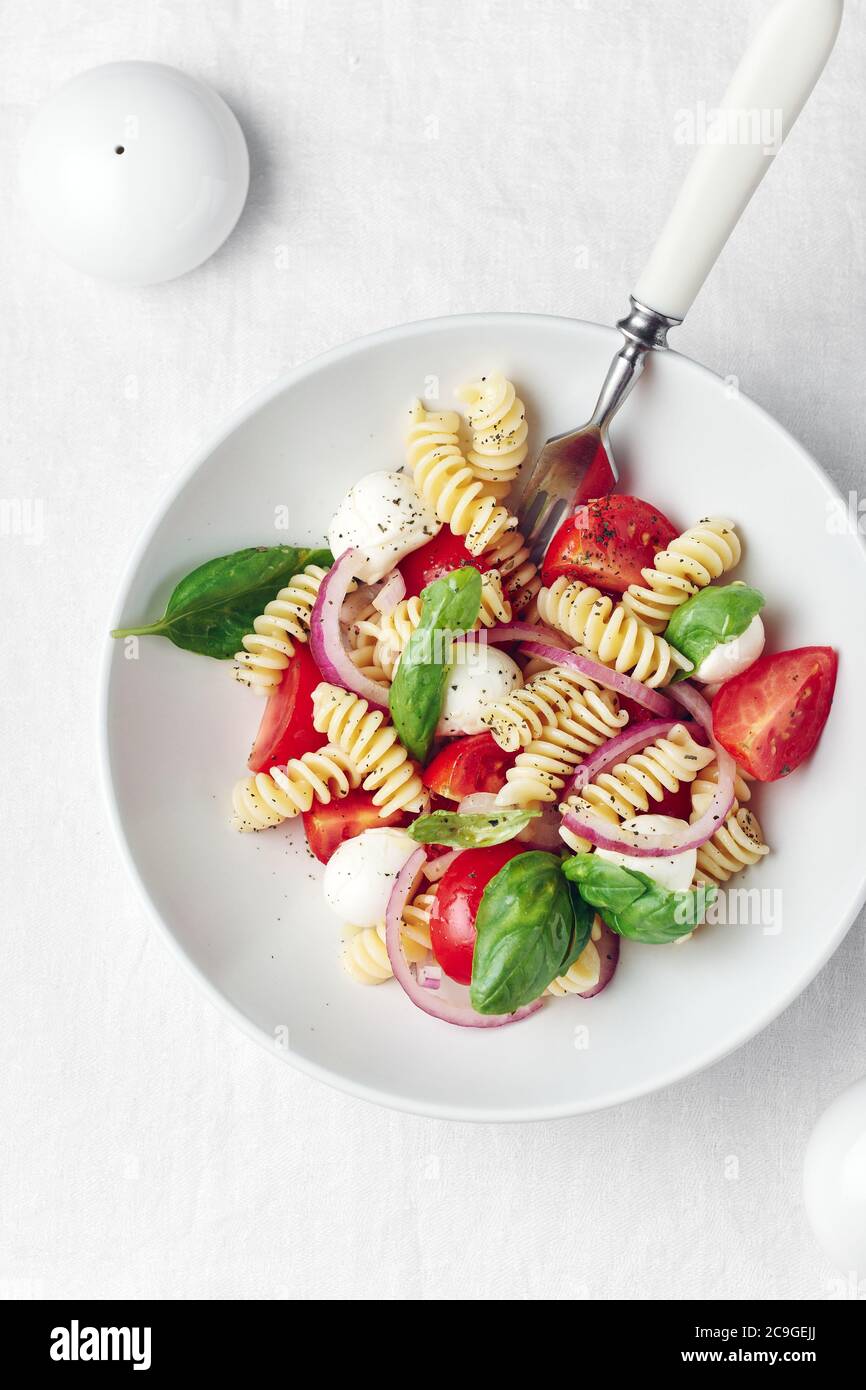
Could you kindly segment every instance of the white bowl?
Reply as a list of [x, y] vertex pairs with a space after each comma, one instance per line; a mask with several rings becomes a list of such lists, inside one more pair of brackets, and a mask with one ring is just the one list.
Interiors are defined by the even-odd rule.
[[[842, 940], [866, 895], [858, 790], [866, 783], [866, 749], [858, 711], [866, 681], [862, 621], [866, 606], [866, 551], [852, 529], [839, 534], [840, 500], [817, 465], [769, 416], [706, 370], [670, 352], [654, 358], [613, 433], [624, 489], [649, 498], [684, 528], [709, 513], [737, 521], [746, 549], [739, 574], [765, 591], [771, 648], [830, 643], [840, 651], [839, 681], [830, 721], [812, 760], [787, 781], [758, 789], [754, 803], [774, 852], [740, 882], [765, 897], [748, 899], [758, 924], [707, 928], [677, 948], [625, 944], [612, 986], [595, 1000], [553, 1000], [525, 1023], [495, 1031], [458, 1030], [419, 1014], [394, 982], [367, 990], [351, 982], [339, 964], [340, 929], [321, 900], [321, 867], [309, 857], [299, 824], [251, 837], [229, 830], [230, 790], [244, 765], [263, 705], [231, 679], [228, 666], [180, 651], [161, 638], [142, 639], [137, 661], [111, 643], [104, 678], [105, 767], [114, 820], [130, 868], [164, 933], [214, 997], [248, 1032], [308, 1073], [370, 1100], [425, 1114], [477, 1120], [534, 1120], [595, 1110], [662, 1087], [703, 1068], [755, 1035], [798, 995]], [[495, 366], [520, 384], [536, 444], [586, 417], [617, 340], [614, 331], [570, 320], [526, 315], [474, 315], [403, 326], [334, 350], [280, 379], [245, 406], [196, 457], [145, 533], [123, 586], [116, 617], [127, 623], [155, 618], [177, 579], [206, 559], [250, 544], [321, 541], [328, 519], [349, 484], [367, 470], [400, 465], [407, 400], [437, 382], [443, 405], [451, 406], [455, 386]], [[284, 506], [292, 515], [288, 532], [274, 528]]]

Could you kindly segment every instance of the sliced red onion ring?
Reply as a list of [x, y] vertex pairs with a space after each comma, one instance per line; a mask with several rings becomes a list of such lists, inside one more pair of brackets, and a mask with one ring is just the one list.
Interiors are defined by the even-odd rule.
[[561, 819], [556, 803], [547, 803], [542, 808], [541, 816], [532, 818], [524, 829], [520, 831], [515, 839], [531, 848], [554, 852], [562, 849], [562, 843], [559, 833]]
[[600, 974], [597, 983], [590, 989], [580, 993], [580, 997], [587, 999], [594, 997], [604, 990], [611, 980], [616, 970], [619, 958], [620, 948], [620, 938], [598, 914], [596, 920], [601, 928], [601, 937], [594, 943], [598, 952], [600, 960]]
[[[642, 683], [622, 673], [614, 671], [590, 658], [570, 650], [564, 650], [532, 640], [524, 644], [522, 650], [529, 655], [561, 665], [570, 666], [603, 687], [639, 703], [662, 718], [671, 716], [674, 712], [674, 707], [670, 700]], [[492, 640], [492, 633], [496, 632], [495, 627], [488, 635], [488, 640]]]
[[361, 584], [354, 589], [350, 588], [340, 610], [340, 622], [343, 627], [349, 627], [371, 606], [380, 589], [380, 585]]
[[372, 601], [374, 607], [384, 615], [390, 614], [405, 595], [406, 585], [402, 573], [396, 568], [387, 576], [377, 594]]
[[630, 727], [604, 743], [578, 767], [561, 795], [563, 801], [578, 793], [587, 785], [615, 765], [659, 738], [666, 737], [678, 721], [674, 719], [650, 721]]
[[[712, 836], [729, 811], [734, 799], [735, 761], [713, 738], [711, 708], [696, 689], [686, 681], [672, 687], [672, 695], [695, 719], [705, 732], [716, 754], [718, 765], [718, 781], [708, 807], [697, 821], [680, 831], [663, 833], [629, 830], [606, 820], [589, 810], [567, 811], [563, 817], [563, 824], [573, 833], [588, 840], [598, 848], [630, 854], [639, 857], [663, 857], [698, 848]], [[633, 734], [644, 734], [654, 726], [646, 723], [633, 730]], [[650, 742], [665, 735], [658, 732], [645, 741]], [[599, 767], [597, 754], [595, 777], [606, 769]], [[604, 746], [608, 753], [613, 743], [623, 741], [621, 737]], [[580, 784], [586, 786], [588, 778]]]
[[455, 848], [426, 861], [424, 865], [424, 873], [429, 882], [438, 882], [445, 874], [459, 854], [463, 852], [460, 848]]
[[[540, 641], [563, 650], [569, 650], [568, 640], [564, 635], [546, 627], [525, 622], [517, 621], [507, 624], [495, 625], [488, 629], [483, 630], [486, 641], [493, 646], [521, 641]], [[478, 640], [479, 630], [475, 630], [461, 635], [457, 640]]]
[[340, 621], [343, 604], [352, 581], [356, 563], [362, 558], [360, 550], [349, 548], [337, 559], [322, 581], [310, 619], [310, 650], [324, 680], [350, 690], [377, 708], [388, 710], [389, 687], [384, 683], [371, 680], [359, 671], [344, 644]]
[[426, 859], [426, 851], [420, 846], [406, 862], [397, 877], [389, 899], [386, 915], [386, 947], [394, 975], [412, 1002], [422, 1011], [445, 1022], [458, 1026], [478, 1028], [493, 1028], [520, 1021], [541, 1008], [541, 1000], [537, 1000], [508, 1015], [481, 1015], [470, 1007], [437, 996], [436, 991], [427, 988], [419, 982], [403, 951], [401, 937], [401, 927], [404, 911], [415, 881]]
[[477, 813], [484, 814], [492, 814], [498, 809], [496, 793], [477, 792], [462, 798], [457, 807], [458, 813], [467, 814]]
[[705, 843], [715, 832], [730, 810], [734, 799], [734, 790], [737, 768], [735, 759], [714, 738], [711, 707], [700, 692], [687, 680], [672, 687], [672, 694], [703, 728], [715, 752], [718, 766], [718, 781], [712, 798], [705, 812], [690, 828], [692, 840], [701, 835], [700, 844]]

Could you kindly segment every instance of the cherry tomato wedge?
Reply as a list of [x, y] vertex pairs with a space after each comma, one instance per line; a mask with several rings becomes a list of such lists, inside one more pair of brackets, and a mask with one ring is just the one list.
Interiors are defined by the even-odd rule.
[[548, 547], [542, 567], [543, 583], [548, 586], [561, 576], [579, 580], [613, 593], [624, 593], [630, 583], [642, 583], [641, 570], [652, 565], [656, 552], [667, 547], [677, 534], [669, 520], [656, 508], [639, 498], [619, 494], [594, 499], [580, 506], [559, 528]]
[[637, 701], [627, 696], [618, 695], [617, 699], [620, 710], [628, 713], [629, 718], [627, 728], [631, 728], [640, 724], [650, 722], [658, 718], [659, 716]]
[[448, 526], [443, 526], [442, 530], [433, 538], [407, 556], [398, 566], [406, 585], [406, 597], [417, 596], [426, 586], [461, 566], [470, 565], [483, 572], [491, 566], [481, 557], [473, 557], [465, 546], [461, 538], [453, 534]]
[[268, 698], [257, 735], [247, 765], [254, 772], [267, 771], [273, 766], [282, 766], [289, 760], [322, 746], [324, 737], [315, 731], [313, 724], [312, 692], [323, 678], [306, 645], [298, 644], [279, 685]]
[[675, 817], [688, 822], [692, 811], [692, 785], [687, 782], [681, 782], [676, 793], [663, 787], [663, 795], [660, 801], [651, 801], [648, 814]]
[[457, 801], [477, 792], [496, 792], [506, 783], [506, 771], [515, 764], [516, 753], [508, 753], [499, 748], [491, 734], [486, 732], [456, 739], [442, 748], [432, 760], [423, 775], [424, 784], [436, 795]]
[[714, 736], [748, 772], [761, 781], [773, 781], [792, 773], [814, 749], [828, 716], [833, 697], [838, 663], [835, 651], [828, 647], [807, 647], [761, 657], [745, 671], [723, 684], [712, 705]]
[[358, 789], [348, 793], [346, 797], [324, 804], [315, 802], [310, 810], [303, 814], [304, 829], [309, 848], [319, 861], [326, 864], [339, 845], [347, 839], [355, 837], [367, 829], [403, 825], [408, 819], [405, 813], [397, 811], [386, 817], [380, 817], [377, 807], [373, 805], [372, 793]]
[[431, 941], [434, 954], [445, 973], [461, 984], [470, 984], [475, 940], [475, 919], [484, 889], [490, 881], [509, 860], [526, 851], [526, 845], [508, 843], [499, 846], [463, 851], [442, 877], [437, 890], [430, 922]]

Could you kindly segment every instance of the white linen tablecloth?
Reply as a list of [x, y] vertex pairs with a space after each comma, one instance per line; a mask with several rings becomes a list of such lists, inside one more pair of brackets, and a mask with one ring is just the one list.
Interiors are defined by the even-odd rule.
[[[799, 1191], [803, 1144], [827, 1101], [866, 1069], [866, 959], [862, 920], [801, 1000], [738, 1054], [665, 1093], [584, 1119], [531, 1126], [477, 1127], [404, 1117], [340, 1095], [297, 1074], [233, 1030], [154, 936], [113, 844], [100, 792], [95, 742], [98, 665], [110, 602], [134, 538], [193, 447], [256, 388], [319, 350], [394, 322], [476, 309], [537, 310], [610, 322], [618, 316], [692, 152], [672, 138], [677, 110], [717, 101], [766, 0], [416, 0], [208, 0], [37, 0], [0, 6], [3, 177], [0, 282], [3, 498], [44, 502], [44, 537], [35, 545], [9, 525], [0, 540], [2, 760], [0, 1055], [0, 1296], [314, 1298], [831, 1298], [837, 1277], [806, 1229]], [[675, 346], [738, 382], [808, 446], [845, 492], [864, 487], [865, 141], [863, 0], [851, 0], [827, 75], [700, 298]], [[20, 205], [14, 173], [21, 139], [38, 103], [69, 77], [93, 65], [129, 56], [173, 63], [213, 83], [238, 113], [252, 151], [250, 202], [233, 237], [200, 271], [155, 289], [123, 290], [78, 275], [37, 244]]]

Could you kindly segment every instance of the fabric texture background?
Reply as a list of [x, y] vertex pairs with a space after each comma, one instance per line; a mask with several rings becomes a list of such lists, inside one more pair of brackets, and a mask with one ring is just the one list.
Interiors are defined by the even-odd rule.
[[[99, 785], [95, 727], [99, 661], [111, 600], [135, 537], [192, 449], [256, 388], [320, 350], [395, 322], [470, 310], [535, 310], [610, 322], [618, 317], [693, 151], [674, 141], [676, 111], [718, 99], [766, 0], [465, 0], [285, 0], [135, 3], [131, 0], [6, 0], [1, 6], [0, 372], [3, 497], [44, 501], [43, 543], [0, 537], [3, 907], [0, 1054], [0, 1294], [7, 1297], [504, 1298], [833, 1298], [837, 1277], [806, 1228], [799, 1189], [804, 1142], [820, 1110], [866, 1067], [866, 950], [861, 920], [806, 994], [758, 1038], [711, 1070], [663, 1093], [596, 1116], [533, 1126], [470, 1126], [407, 1118], [337, 1094], [268, 1057], [219, 1015], [153, 934], [113, 844]], [[864, 4], [851, 0], [826, 76], [700, 297], [675, 346], [741, 385], [811, 450], [845, 493], [863, 489], [866, 149]], [[205, 267], [171, 284], [132, 291], [80, 276], [38, 245], [15, 190], [18, 147], [37, 105], [66, 79], [93, 65], [129, 56], [171, 62], [214, 84], [238, 114], [251, 148], [250, 202], [234, 235]], [[799, 563], [798, 582], [821, 582]]]

